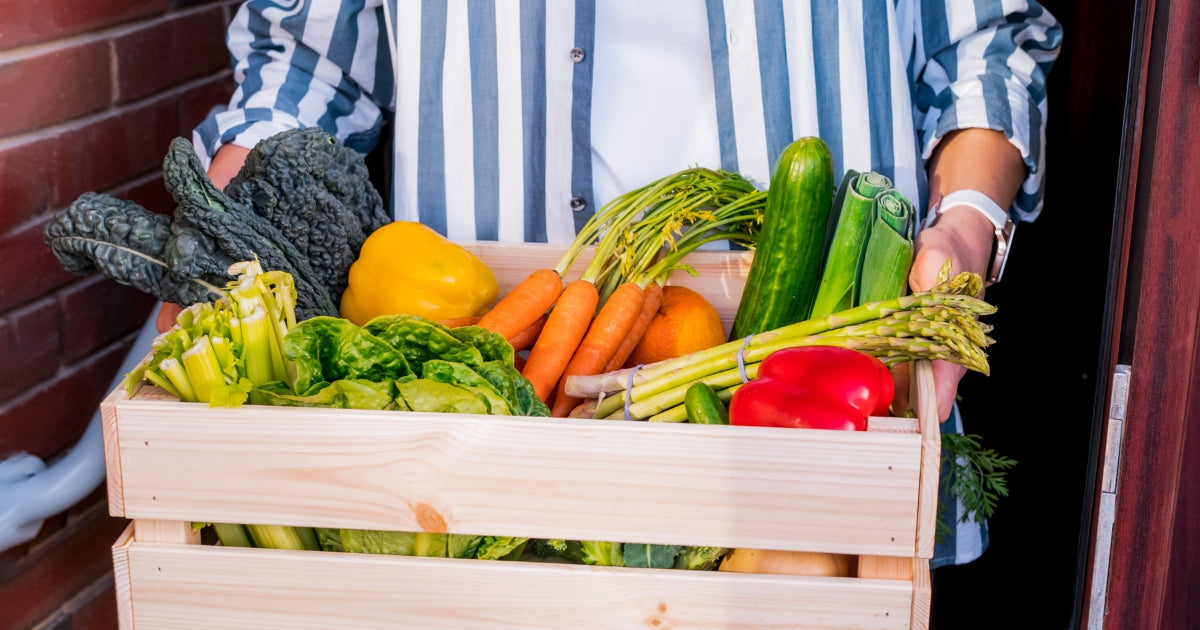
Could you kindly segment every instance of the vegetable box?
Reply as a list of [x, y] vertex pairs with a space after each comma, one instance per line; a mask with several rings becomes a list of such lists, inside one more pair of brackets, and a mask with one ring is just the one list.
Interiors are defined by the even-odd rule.
[[[123, 630], [396, 628], [511, 629], [604, 628], [926, 628], [930, 607], [929, 560], [933, 552], [940, 442], [930, 365], [920, 361], [914, 366], [918, 418], [872, 417], [864, 432], [594, 420], [252, 406], [230, 409], [183, 402], [146, 385], [131, 398], [119, 387], [102, 404], [110, 513], [133, 520], [113, 549], [120, 626]], [[192, 521], [271, 524], [833, 552], [852, 555], [853, 577], [818, 577], [575, 565], [528, 561], [493, 561], [223, 547], [201, 543]], [[731, 324], [752, 253], [701, 250], [687, 258], [698, 274], [677, 273], [672, 280], [703, 293]], [[502, 294], [533, 269], [556, 261], [563, 251], [554, 245], [468, 244], [497, 273]]]

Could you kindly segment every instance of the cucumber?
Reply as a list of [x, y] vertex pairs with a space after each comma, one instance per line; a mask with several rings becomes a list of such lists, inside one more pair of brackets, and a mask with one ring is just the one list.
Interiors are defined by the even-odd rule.
[[713, 388], [704, 382], [695, 382], [686, 389], [684, 403], [689, 424], [729, 424], [728, 411]]
[[807, 319], [814, 301], [824, 254], [824, 245], [834, 188], [832, 159], [828, 145], [819, 137], [798, 138], [784, 149], [774, 166], [768, 190], [762, 226], [755, 248], [754, 255], [729, 338], [737, 339]]

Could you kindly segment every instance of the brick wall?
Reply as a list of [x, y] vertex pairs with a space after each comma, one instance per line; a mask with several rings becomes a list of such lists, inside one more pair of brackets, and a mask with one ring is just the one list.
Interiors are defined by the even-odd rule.
[[[168, 214], [175, 206], [161, 184], [160, 167], [170, 141], [177, 136], [187, 137], [211, 106], [226, 103], [232, 88], [223, 31], [237, 5], [233, 0], [45, 0], [41, 2], [0, 1], [0, 155], [0, 460], [21, 450], [48, 460], [79, 439], [146, 316], [157, 306], [152, 297], [98, 275], [79, 278], [63, 271], [41, 238], [43, 227], [52, 215], [86, 191], [105, 192]], [[48, 519], [35, 540], [0, 554], [0, 630], [95, 630], [116, 628], [109, 547], [126, 523], [109, 516], [103, 486], [65, 513]]]

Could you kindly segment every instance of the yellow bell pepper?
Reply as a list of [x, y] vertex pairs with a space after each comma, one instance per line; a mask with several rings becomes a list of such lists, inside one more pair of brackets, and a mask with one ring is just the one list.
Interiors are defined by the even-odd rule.
[[411, 314], [433, 319], [452, 319], [480, 315], [495, 302], [498, 292], [497, 279], [488, 266], [475, 255], [421, 223], [408, 221], [394, 221], [378, 229], [367, 238], [349, 272], [348, 286], [341, 298], [340, 315], [360, 326], [377, 316], [391, 314]]

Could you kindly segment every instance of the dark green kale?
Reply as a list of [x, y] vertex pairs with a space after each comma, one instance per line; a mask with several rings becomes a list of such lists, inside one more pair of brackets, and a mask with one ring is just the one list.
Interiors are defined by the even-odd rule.
[[[163, 181], [177, 204], [175, 219], [199, 227], [210, 236], [217, 246], [236, 260], [250, 260], [257, 256], [264, 270], [284, 271], [292, 275], [296, 284], [298, 317], [338, 314], [337, 302], [340, 298], [340, 290], [334, 300], [328, 286], [322, 283], [305, 254], [284, 235], [280, 227], [255, 213], [249, 206], [234, 200], [215, 187], [204, 171], [189, 142], [178, 137], [171, 143], [163, 165]], [[354, 256], [342, 260], [347, 275]], [[200, 271], [192, 267], [185, 267], [189, 271]], [[175, 264], [182, 265], [184, 260], [177, 260]]]
[[342, 292], [347, 285], [349, 269], [367, 236], [390, 220], [371, 181], [363, 157], [319, 128], [288, 130], [262, 141], [249, 153], [245, 166], [223, 192], [209, 181], [189, 141], [176, 137], [163, 161], [163, 182], [177, 204], [173, 220], [132, 203], [97, 193], [85, 193], [47, 225], [43, 235], [64, 269], [82, 275], [98, 270], [113, 279], [183, 306], [214, 299], [233, 276], [227, 272], [231, 264], [257, 258], [264, 269], [291, 273], [297, 290], [296, 316], [301, 320], [320, 315], [336, 316]]
[[181, 276], [173, 272], [163, 254], [174, 230], [170, 217], [152, 212], [135, 203], [99, 193], [89, 192], [83, 194], [67, 208], [59, 212], [46, 226], [43, 233], [57, 260], [65, 270], [78, 275], [86, 275], [98, 270], [109, 277], [170, 302], [189, 304], [217, 299], [227, 279], [222, 268], [219, 274], [201, 273]]
[[275, 135], [257, 144], [247, 157], [244, 166], [224, 190], [233, 200], [250, 206], [255, 213], [279, 228], [284, 237], [307, 256], [317, 276], [329, 290], [332, 297], [338, 300], [347, 283], [346, 260], [354, 260], [367, 236], [391, 220], [384, 210], [382, 198], [370, 182], [366, 163], [356, 151], [343, 145], [318, 126]]

